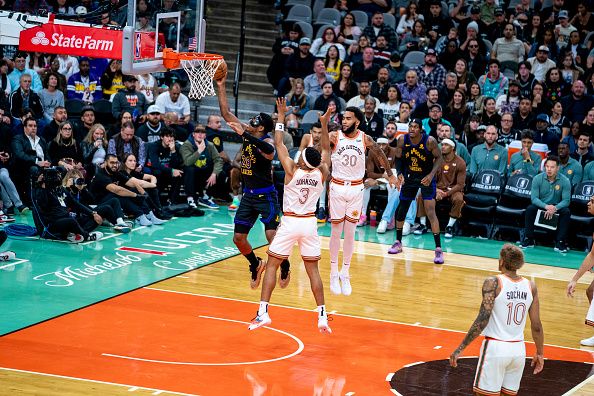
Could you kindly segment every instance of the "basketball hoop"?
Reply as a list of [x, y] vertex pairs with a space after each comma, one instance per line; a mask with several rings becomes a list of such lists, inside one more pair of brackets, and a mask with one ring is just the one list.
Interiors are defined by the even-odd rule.
[[195, 99], [199, 100], [206, 96], [212, 96], [216, 94], [213, 85], [213, 79], [216, 72], [223, 61], [223, 56], [216, 54], [189, 52], [182, 52], [178, 53], [169, 48], [163, 49], [163, 65], [168, 69], [177, 69], [181, 66], [186, 72], [190, 81], [190, 91], [188, 95], [189, 99]]

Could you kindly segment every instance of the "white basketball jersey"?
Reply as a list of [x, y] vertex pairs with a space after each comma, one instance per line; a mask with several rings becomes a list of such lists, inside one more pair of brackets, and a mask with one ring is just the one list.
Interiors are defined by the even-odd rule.
[[324, 188], [324, 184], [322, 181], [322, 174], [320, 170], [316, 168], [310, 171], [305, 171], [299, 167], [295, 172], [290, 182], [284, 186], [283, 207], [283, 213], [298, 216], [310, 216], [315, 213], [317, 202]]
[[523, 277], [515, 281], [504, 275], [498, 275], [500, 290], [500, 294], [496, 297], [493, 309], [489, 322], [483, 332], [484, 336], [503, 341], [524, 341], [524, 329], [528, 312], [533, 300], [532, 292], [529, 280]]
[[365, 174], [365, 154], [366, 148], [364, 139], [365, 135], [362, 131], [358, 131], [358, 133], [353, 139], [346, 136], [339, 130], [337, 133], [337, 143], [331, 156], [332, 168], [332, 177], [344, 181], [358, 181], [362, 180]]

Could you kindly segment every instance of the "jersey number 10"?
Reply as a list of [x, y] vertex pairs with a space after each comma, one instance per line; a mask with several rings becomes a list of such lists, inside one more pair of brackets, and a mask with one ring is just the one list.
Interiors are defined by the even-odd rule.
[[523, 303], [519, 303], [515, 304], [511, 302], [507, 304], [508, 310], [507, 325], [511, 325], [513, 321], [517, 325], [521, 325], [524, 319], [526, 312], [526, 305]]

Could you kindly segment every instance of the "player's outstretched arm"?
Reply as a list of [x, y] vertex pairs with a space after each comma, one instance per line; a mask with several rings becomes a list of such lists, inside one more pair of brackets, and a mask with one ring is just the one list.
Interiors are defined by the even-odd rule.
[[329, 109], [325, 113], [320, 115], [320, 120], [322, 132], [321, 137], [320, 143], [321, 147], [321, 153], [322, 163], [324, 167], [322, 170], [325, 180], [329, 174], [329, 170], [331, 165], [330, 150], [330, 138], [328, 128], [328, 122], [330, 118], [331, 113]]
[[395, 186], [400, 185], [395, 175], [393, 174], [390, 162], [383, 151], [375, 141], [368, 135], [364, 135], [366, 145], [369, 149], [379, 160], [381, 166], [387, 174], [390, 185]]
[[484, 282], [482, 289], [483, 300], [477, 317], [459, 346], [450, 356], [450, 364], [453, 368], [457, 366], [457, 359], [464, 349], [474, 340], [478, 337], [487, 325], [491, 316], [495, 299], [497, 295], [498, 282], [498, 278], [493, 276], [487, 278]]
[[283, 141], [285, 115], [288, 110], [285, 98], [280, 97], [276, 99], [276, 103], [278, 111], [278, 119], [274, 134], [274, 143], [279, 159], [287, 177], [292, 178], [296, 167], [295, 161], [290, 157], [287, 149]]
[[567, 287], [567, 296], [573, 297], [577, 283], [583, 275], [594, 267], [594, 244], [590, 251], [583, 261], [580, 267], [569, 283]]
[[427, 147], [431, 152], [434, 158], [433, 166], [431, 172], [421, 180], [421, 183], [426, 186], [428, 186], [434, 178], [437, 171], [443, 164], [443, 158], [437, 142], [433, 137], [429, 137], [427, 141]]
[[227, 123], [231, 122], [240, 123], [239, 119], [230, 111], [226, 94], [226, 83], [225, 85], [226, 77], [226, 73], [225, 76], [219, 80], [215, 80], [217, 85], [218, 91], [218, 99], [220, 111], [222, 116]]
[[536, 284], [532, 281], [530, 281], [532, 290], [533, 298], [531, 306], [529, 309], [529, 315], [531, 323], [531, 332], [536, 348], [536, 353], [532, 361], [531, 366], [535, 368], [533, 374], [537, 374], [543, 370], [544, 364], [544, 334], [540, 317], [539, 308], [539, 302]]

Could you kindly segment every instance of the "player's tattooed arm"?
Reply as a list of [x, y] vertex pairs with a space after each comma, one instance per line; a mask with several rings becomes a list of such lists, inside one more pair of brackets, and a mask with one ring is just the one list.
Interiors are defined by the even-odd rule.
[[388, 177], [390, 184], [396, 186], [398, 182], [395, 175], [393, 174], [391, 165], [383, 150], [379, 146], [369, 135], [365, 135], [365, 143], [367, 147], [369, 147], [370, 152], [378, 159], [381, 166], [385, 171]]
[[483, 300], [477, 317], [459, 346], [452, 354], [450, 357], [450, 364], [454, 367], [456, 366], [456, 362], [458, 357], [466, 347], [480, 335], [487, 325], [491, 316], [496, 296], [497, 296], [498, 281], [497, 277], [492, 276], [487, 278], [484, 283], [482, 289]]

